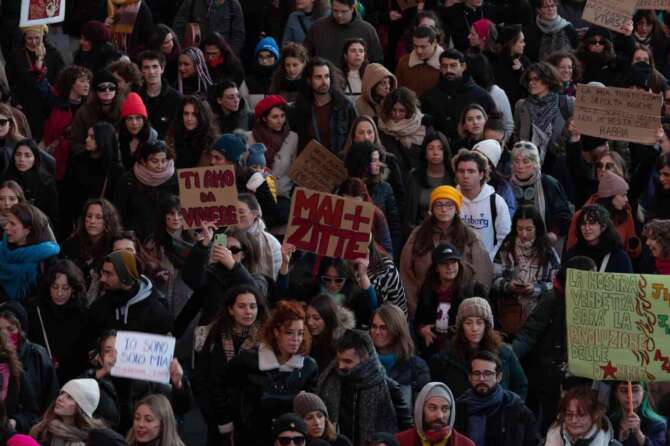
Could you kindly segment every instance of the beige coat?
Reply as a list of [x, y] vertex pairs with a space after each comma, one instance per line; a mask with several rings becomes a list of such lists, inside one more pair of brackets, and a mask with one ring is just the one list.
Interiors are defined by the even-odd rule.
[[397, 88], [397, 81], [395, 75], [382, 65], [377, 63], [371, 63], [366, 68], [362, 80], [361, 94], [357, 99], [355, 103], [355, 108], [359, 115], [366, 115], [372, 117], [378, 117], [381, 110], [381, 105], [374, 102], [372, 95], [375, 85], [387, 77], [391, 77], [391, 91]]

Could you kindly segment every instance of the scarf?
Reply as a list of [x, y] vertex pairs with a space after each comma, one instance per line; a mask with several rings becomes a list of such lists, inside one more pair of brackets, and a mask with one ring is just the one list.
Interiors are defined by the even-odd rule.
[[[345, 388], [358, 395], [357, 413], [349, 415], [354, 419], [356, 424], [353, 428], [354, 437], [358, 434], [358, 438], [351, 438], [353, 444], [363, 444], [377, 432], [396, 432], [398, 428], [394, 405], [386, 381], [386, 376], [374, 350], [367, 360], [362, 362], [348, 372], [344, 372], [338, 369], [335, 360], [326, 368], [319, 383], [320, 395], [327, 407], [332, 423], [337, 423], [339, 419], [341, 398]], [[375, 418], [369, 415], [375, 413]]]
[[[260, 341], [259, 336], [259, 323], [255, 322], [251, 327], [238, 328], [237, 325], [233, 330], [232, 335], [224, 332], [221, 336], [223, 352], [226, 358], [227, 362], [231, 361], [236, 354], [241, 350], [250, 350], [256, 346], [258, 346]], [[235, 339], [242, 340], [242, 342], [239, 348], [235, 348]]]
[[526, 99], [531, 118], [532, 124], [545, 131], [551, 126], [556, 115], [559, 111], [559, 93], [551, 92], [541, 98], [531, 95]]
[[114, 18], [114, 22], [111, 27], [112, 39], [118, 48], [124, 51], [127, 49], [127, 39], [133, 32], [141, 4], [141, 0], [108, 0], [107, 5], [108, 15]]
[[670, 259], [655, 259], [655, 263], [656, 269], [659, 274], [665, 275], [669, 275], [670, 273]]
[[552, 427], [547, 434], [545, 446], [608, 446], [612, 437], [612, 431], [611, 427], [608, 431], [600, 430], [595, 424], [585, 436], [574, 441], [572, 439], [565, 429], [563, 425]]
[[413, 145], [421, 145], [426, 134], [426, 128], [422, 124], [423, 114], [418, 111], [410, 118], [395, 122], [391, 119], [387, 120], [379, 120], [379, 130], [381, 130], [400, 141], [400, 142], [405, 148], [409, 148]]
[[161, 185], [171, 179], [175, 172], [174, 160], [169, 160], [166, 169], [159, 173], [154, 172], [150, 170], [145, 166], [137, 161], [133, 167], [133, 171], [137, 179], [143, 184], [147, 186], [156, 187]]
[[427, 446], [431, 445], [436, 446], [446, 446], [450, 437], [451, 437], [452, 429], [450, 426], [445, 426], [440, 429], [435, 429], [427, 431], [424, 431], [423, 435], [420, 435], [421, 442], [422, 446]]
[[10, 300], [21, 299], [26, 298], [37, 282], [39, 263], [48, 258], [57, 255], [60, 251], [60, 247], [56, 242], [50, 241], [45, 241], [26, 246], [10, 249], [6, 233], [0, 243], [0, 283]]
[[47, 429], [52, 438], [50, 445], [53, 446], [85, 446], [89, 433], [75, 426], [67, 425], [61, 421], [53, 418], [47, 425]]
[[544, 34], [553, 34], [559, 32], [571, 23], [559, 16], [551, 20], [542, 19], [538, 14], [536, 17], [536, 24], [540, 31]]
[[466, 405], [468, 417], [467, 421], [468, 437], [474, 442], [476, 446], [485, 446], [487, 416], [500, 408], [503, 401], [504, 391], [500, 385], [496, 385], [492, 393], [484, 396], [479, 395], [472, 389], [468, 390], [460, 400]]
[[206, 64], [207, 62], [207, 66], [211, 69], [216, 69], [225, 62], [224, 56], [220, 55], [215, 59], [207, 59]]
[[545, 198], [541, 178], [541, 173], [537, 171], [526, 180], [519, 180], [516, 176], [512, 175], [511, 179], [512, 187], [518, 205], [528, 204], [532, 201], [533, 206], [538, 210], [546, 225], [545, 216]]
[[267, 153], [265, 155], [267, 164], [269, 168], [272, 168], [275, 156], [280, 150], [290, 131], [288, 124], [285, 124], [280, 132], [276, 132], [260, 121], [256, 121], [253, 128], [252, 133], [254, 140], [265, 145], [267, 149]]

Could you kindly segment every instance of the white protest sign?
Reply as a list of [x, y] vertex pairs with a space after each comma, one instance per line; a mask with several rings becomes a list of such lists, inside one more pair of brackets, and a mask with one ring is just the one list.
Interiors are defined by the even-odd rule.
[[173, 358], [175, 346], [175, 338], [171, 337], [139, 332], [125, 331], [118, 331], [116, 339], [117, 360], [111, 371], [112, 376], [157, 382], [166, 384], [170, 383], [170, 365]]

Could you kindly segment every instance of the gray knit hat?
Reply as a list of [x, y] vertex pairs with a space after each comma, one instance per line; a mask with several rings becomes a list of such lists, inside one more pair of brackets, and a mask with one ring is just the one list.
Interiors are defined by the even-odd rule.
[[491, 307], [488, 301], [480, 297], [472, 297], [462, 301], [458, 308], [456, 319], [456, 325], [457, 329], [461, 327], [462, 323], [469, 317], [479, 317], [488, 322], [490, 328], [494, 328], [494, 320]]
[[321, 411], [328, 418], [328, 412], [324, 402], [319, 396], [313, 393], [305, 392], [301, 392], [294, 397], [293, 404], [293, 411], [304, 418], [309, 413], [315, 411]]

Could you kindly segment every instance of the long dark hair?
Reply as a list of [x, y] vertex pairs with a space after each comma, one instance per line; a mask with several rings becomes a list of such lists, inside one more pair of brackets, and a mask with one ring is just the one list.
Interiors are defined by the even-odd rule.
[[340, 326], [338, 315], [338, 309], [333, 299], [326, 295], [320, 294], [311, 299], [308, 304], [308, 307], [312, 307], [319, 315], [324, 322], [324, 328], [320, 335], [313, 337], [313, 347], [324, 346], [332, 346], [334, 339], [334, 330]]
[[553, 257], [551, 240], [548, 238], [545, 224], [539, 211], [534, 206], [520, 206], [516, 211], [512, 219], [512, 228], [510, 232], [503, 241], [501, 246], [501, 250], [508, 250], [513, 251], [516, 238], [517, 238], [516, 227], [519, 220], [526, 219], [532, 220], [535, 231], [535, 240], [533, 246], [537, 258], [542, 262], [547, 262]]
[[240, 60], [224, 37], [219, 32], [213, 31], [205, 36], [201, 43], [200, 48], [204, 53], [206, 46], [216, 46], [221, 53], [224, 60], [223, 65], [223, 70], [228, 76], [232, 76], [238, 86], [239, 86], [244, 78], [244, 72], [242, 64]]
[[453, 341], [453, 345], [456, 352], [457, 356], [463, 360], [468, 360], [477, 351], [488, 351], [497, 354], [503, 342], [501, 334], [492, 327], [487, 320], [485, 323], [485, 329], [484, 334], [475, 351], [471, 346], [470, 342], [466, 337], [463, 328], [463, 324], [457, 327]]
[[349, 47], [354, 44], [359, 44], [363, 46], [365, 52], [365, 56], [363, 62], [359, 68], [359, 75], [362, 79], [366, 68], [369, 63], [368, 54], [368, 47], [366, 42], [364, 39], [355, 37], [346, 40], [344, 44], [340, 67], [342, 71], [345, 78], [346, 78], [349, 70], [346, 59]]
[[235, 322], [229, 311], [234, 306], [239, 295], [244, 294], [252, 294], [255, 298], [258, 310], [254, 325], [261, 326], [265, 322], [269, 315], [269, 311], [267, 303], [263, 295], [255, 287], [248, 285], [237, 285], [227, 290], [223, 297], [223, 304], [213, 322], [203, 347], [203, 351], [209, 351], [213, 343], [220, 342], [222, 335], [232, 336]]
[[147, 45], [147, 49], [153, 51], [162, 52], [161, 48], [168, 34], [171, 34], [173, 38], [173, 48], [170, 57], [176, 60], [181, 52], [181, 47], [179, 43], [179, 39], [174, 31], [167, 24], [160, 23], [155, 26], [154, 30], [150, 36]]
[[111, 123], [104, 121], [100, 121], [93, 125], [94, 137], [96, 144], [96, 151], [100, 152], [104, 171], [109, 176], [112, 166], [120, 165], [119, 148], [119, 144], [116, 129]]
[[242, 263], [251, 273], [258, 272], [260, 257], [263, 253], [261, 253], [260, 245], [255, 236], [253, 236], [247, 232], [236, 228], [231, 227], [225, 231], [229, 237], [233, 237], [239, 241], [244, 253], [244, 257]]
[[[121, 219], [118, 212], [112, 203], [103, 198], [94, 198], [87, 201], [83, 207], [82, 212], [76, 229], [72, 237], [78, 241], [80, 246], [79, 254], [83, 260], [93, 259], [96, 263], [101, 262], [105, 255], [110, 252], [114, 239], [119, 235], [122, 230]], [[86, 231], [85, 224], [86, 214], [92, 205], [98, 205], [102, 208], [104, 227], [100, 238], [96, 243], [92, 240]]]
[[427, 162], [426, 158], [428, 144], [438, 139], [443, 146], [443, 162], [445, 170], [445, 175], [451, 179], [455, 178], [453, 168], [451, 162], [452, 154], [448, 140], [444, 134], [438, 131], [434, 131], [427, 134], [420, 149], [419, 156], [419, 165], [417, 169], [419, 175], [416, 176], [423, 188], [430, 188], [427, 177]]
[[[192, 151], [196, 151], [200, 154], [212, 147], [216, 139], [217, 130], [214, 118], [209, 107], [202, 100], [195, 96], [187, 95], [182, 98], [178, 111], [168, 132], [166, 139], [166, 143], [172, 149], [173, 153], [177, 153], [177, 145], [187, 144]], [[194, 109], [198, 123], [194, 130], [190, 131], [185, 128], [182, 115], [186, 105], [192, 105]]]
[[622, 248], [623, 244], [621, 238], [616, 229], [610, 217], [609, 213], [605, 208], [598, 204], [584, 206], [576, 219], [577, 233], [577, 244], [584, 248], [589, 246], [584, 237], [581, 228], [582, 224], [586, 221], [598, 223], [603, 228], [597, 245], [606, 252], [610, 252], [617, 248]]
[[86, 304], [86, 288], [84, 276], [82, 272], [73, 261], [66, 259], [59, 259], [48, 269], [40, 284], [40, 300], [44, 303], [51, 301], [50, 288], [53, 283], [56, 279], [59, 273], [65, 276], [68, 284], [72, 290], [72, 294], [68, 302], [80, 308], [84, 308]]

